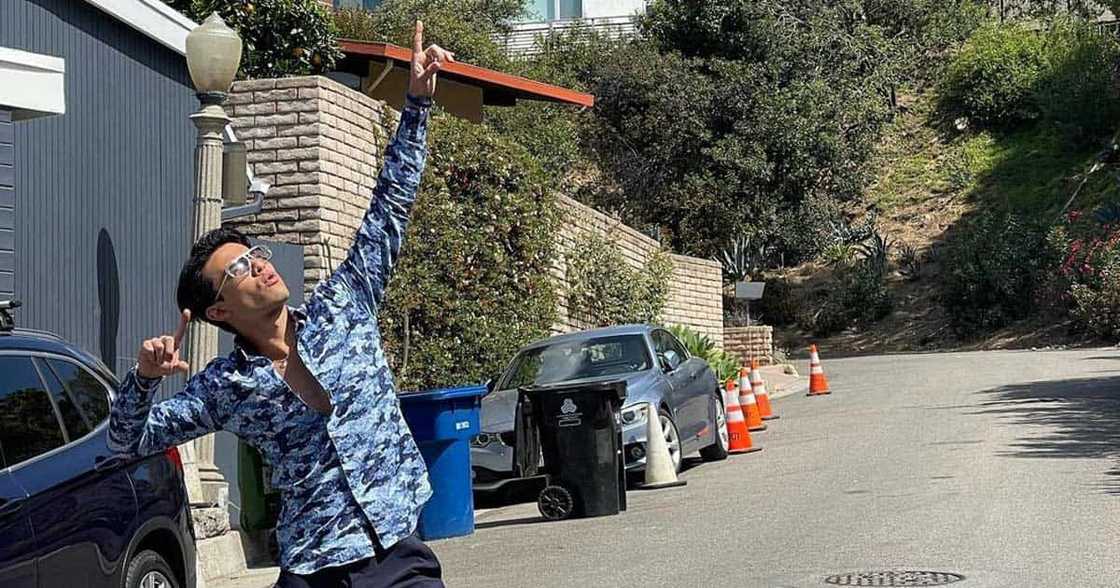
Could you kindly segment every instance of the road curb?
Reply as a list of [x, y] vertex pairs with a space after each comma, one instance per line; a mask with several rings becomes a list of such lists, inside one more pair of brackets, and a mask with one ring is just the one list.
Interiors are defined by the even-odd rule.
[[774, 400], [802, 393], [807, 394], [809, 390], [809, 383], [808, 378], [803, 378], [799, 377], [797, 381], [791, 383], [776, 390], [770, 394], [771, 399]]

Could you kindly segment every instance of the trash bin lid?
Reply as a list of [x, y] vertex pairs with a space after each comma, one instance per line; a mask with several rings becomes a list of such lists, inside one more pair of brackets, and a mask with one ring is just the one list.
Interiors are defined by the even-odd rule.
[[480, 397], [486, 395], [487, 389], [485, 385], [470, 385], [465, 386], [424, 391], [402, 393], [397, 396], [401, 402], [437, 402], [468, 397]]
[[576, 391], [595, 391], [615, 396], [620, 402], [627, 397], [627, 384], [625, 380], [608, 380], [606, 381], [592, 381], [561, 383], [523, 386], [518, 390], [531, 394], [537, 394]]

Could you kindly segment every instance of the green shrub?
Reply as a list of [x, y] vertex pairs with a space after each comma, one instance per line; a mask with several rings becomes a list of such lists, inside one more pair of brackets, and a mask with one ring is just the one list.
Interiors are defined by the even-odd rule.
[[1061, 308], [1062, 303], [1081, 328], [1112, 341], [1120, 340], [1120, 225], [1116, 224], [1120, 208], [1113, 202], [1098, 209], [1092, 218], [1084, 218], [1080, 212], [1069, 213], [1066, 223], [1055, 226], [1048, 234], [1048, 244], [1055, 251], [1061, 251], [1062, 259], [1055, 274], [1045, 285], [1052, 297], [1059, 299], [1052, 306]]
[[868, 258], [846, 273], [841, 282], [846, 292], [842, 297], [851, 311], [852, 320], [857, 325], [863, 327], [874, 323], [888, 316], [893, 309], [893, 300], [885, 281], [886, 273], [885, 268], [878, 259]]
[[1055, 267], [1054, 258], [1047, 246], [1045, 228], [1036, 223], [1010, 213], [998, 212], [984, 214], [962, 228], [946, 249], [942, 258], [944, 268], [942, 301], [950, 315], [953, 326], [960, 335], [969, 336], [997, 329], [1027, 316], [1035, 307], [1036, 288], [1047, 272]]
[[777, 279], [767, 280], [762, 299], [752, 305], [753, 313], [761, 322], [776, 327], [794, 324], [802, 316], [804, 301], [786, 278], [778, 278]]
[[705, 357], [711, 350], [715, 349], [715, 343], [706, 335], [686, 325], [670, 325], [666, 328], [676, 336], [689, 352], [692, 356]]
[[740, 361], [735, 357], [717, 348], [710, 338], [687, 326], [681, 325], [672, 325], [667, 328], [684, 344], [690, 355], [702, 358], [707, 361], [721, 384], [730, 378], [737, 377]]
[[900, 251], [898, 263], [900, 273], [912, 280], [920, 279], [922, 267], [924, 262], [922, 254], [912, 245], [904, 245]]
[[849, 310], [842, 301], [834, 299], [827, 299], [809, 319], [809, 324], [806, 325], [816, 337], [828, 337], [847, 329], [852, 323]]
[[735, 356], [721, 350], [715, 349], [705, 359], [709, 364], [713, 371], [718, 381], [721, 385], [730, 379], [737, 377], [742, 362]]
[[985, 126], [1007, 127], [1038, 118], [1039, 108], [1035, 100], [1034, 92], [1046, 70], [1045, 45], [1042, 36], [1018, 24], [986, 24], [973, 34], [949, 63], [939, 91], [942, 108], [954, 116], [965, 116], [975, 123]]
[[1058, 18], [1046, 30], [1030, 30], [1019, 24], [1001, 25], [989, 24], [976, 31], [950, 63], [940, 89], [941, 108], [955, 116], [966, 116], [981, 126], [1008, 128], [1027, 121], [1040, 120], [1057, 127], [1077, 143], [1090, 142], [1107, 133], [1120, 121], [1120, 91], [1116, 82], [1116, 66], [1120, 61], [1120, 42], [1113, 36], [1100, 34], [1088, 23]]
[[337, 44], [337, 31], [328, 8], [317, 0], [172, 0], [167, 3], [199, 23], [213, 12], [217, 12], [229, 26], [238, 32], [244, 44], [239, 77], [251, 79], [314, 74], [329, 71], [342, 56]]
[[818, 337], [831, 336], [853, 326], [866, 327], [888, 316], [893, 309], [893, 299], [887, 287], [885, 259], [873, 253], [850, 266], [841, 268], [828, 287], [828, 296], [822, 300], [816, 312], [803, 317], [803, 327], [808, 328]]
[[1116, 77], [1116, 67], [1120, 60], [1120, 44], [1115, 36], [1098, 34], [1090, 25], [1069, 21], [1059, 21], [1045, 37], [1045, 50], [1047, 57], [1047, 70], [1035, 93], [1043, 119], [1055, 125], [1077, 143], [1093, 142], [1102, 135], [1110, 134], [1120, 120], [1120, 97]]
[[554, 255], [554, 237], [558, 222], [556, 205], [537, 164], [522, 148], [495, 133], [491, 128], [440, 114], [431, 123], [430, 154], [400, 265], [390, 286], [381, 322], [387, 350], [402, 389], [420, 389], [469, 382], [481, 382], [497, 374], [520, 346], [547, 335], [555, 321], [556, 291], [549, 271]]
[[1120, 264], [1114, 263], [1100, 271], [1101, 287], [1095, 288], [1087, 284], [1072, 284], [1070, 294], [1074, 307], [1072, 313], [1075, 319], [1091, 332], [1113, 342], [1120, 341]]
[[772, 238], [776, 249], [781, 252], [781, 265], [792, 266], [818, 258], [828, 250], [830, 246], [839, 245], [841, 251], [830, 253], [835, 257], [843, 257], [852, 252], [845, 247], [858, 242], [855, 236], [845, 233], [848, 227], [843, 218], [838, 201], [828, 196], [810, 195], [795, 208], [778, 214], [777, 221], [774, 225]]
[[567, 253], [567, 306], [569, 314], [590, 327], [597, 327], [631, 323], [657, 322], [668, 296], [669, 282], [673, 266], [668, 254], [662, 251], [656, 253], [641, 270], [632, 268], [617, 245], [607, 238], [592, 234], [579, 238]]

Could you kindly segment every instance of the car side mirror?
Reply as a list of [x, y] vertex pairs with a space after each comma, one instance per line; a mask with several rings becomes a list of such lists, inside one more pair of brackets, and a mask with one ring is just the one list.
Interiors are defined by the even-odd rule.
[[497, 378], [491, 378], [485, 382], [486, 396], [493, 392], [497, 384]]
[[670, 350], [657, 355], [662, 368], [666, 372], [671, 372], [677, 369], [681, 363], [680, 357], [673, 351]]

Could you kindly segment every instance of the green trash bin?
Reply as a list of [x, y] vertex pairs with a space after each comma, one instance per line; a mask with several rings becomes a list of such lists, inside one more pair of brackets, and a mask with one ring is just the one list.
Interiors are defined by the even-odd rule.
[[259, 531], [274, 528], [278, 520], [280, 505], [280, 493], [271, 487], [271, 467], [256, 449], [239, 438], [238, 443], [238, 483], [241, 499], [240, 521], [241, 529], [247, 531]]

